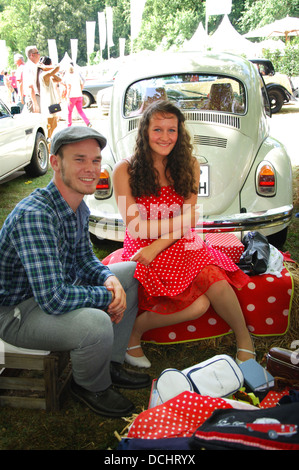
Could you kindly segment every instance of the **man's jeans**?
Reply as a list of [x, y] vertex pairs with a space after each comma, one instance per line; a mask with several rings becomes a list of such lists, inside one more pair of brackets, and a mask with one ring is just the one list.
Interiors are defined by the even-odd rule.
[[108, 314], [102, 310], [94, 308], [82, 308], [60, 315], [50, 315], [45, 313], [37, 304], [33, 298], [29, 299], [14, 307], [0, 307], [0, 338], [6, 342], [18, 347], [54, 351], [70, 351], [74, 380], [83, 387], [91, 391], [99, 391], [104, 390], [111, 385], [110, 370], [110, 361], [123, 363], [127, 346], [138, 309], [138, 281], [133, 277], [137, 263], [131, 262], [115, 263], [109, 267], [122, 284], [127, 296], [127, 308], [121, 322], [116, 325], [112, 323]]

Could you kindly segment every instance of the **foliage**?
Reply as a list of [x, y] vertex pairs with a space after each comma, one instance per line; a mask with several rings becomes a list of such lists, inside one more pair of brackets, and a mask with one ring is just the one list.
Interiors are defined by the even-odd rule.
[[241, 32], [245, 33], [249, 31], [270, 23], [276, 20], [281, 19], [288, 15], [296, 17], [299, 16], [298, 0], [245, 0], [244, 13], [240, 21]]
[[[98, 12], [105, 11], [106, 6], [111, 6], [113, 10], [113, 37], [114, 45], [109, 52], [111, 57], [119, 57], [119, 38], [126, 38], [126, 53], [130, 52], [131, 47], [130, 28], [130, 0], [0, 0], [0, 39], [5, 39], [10, 52], [9, 63], [13, 67], [13, 53], [18, 52], [25, 53], [26, 45], [36, 44], [43, 56], [48, 54], [48, 39], [56, 39], [59, 59], [67, 52], [71, 55], [70, 44], [70, 39], [78, 38], [78, 65], [85, 65], [87, 61], [86, 42], [86, 21], [97, 21]], [[141, 30], [138, 38], [134, 42], [134, 52], [144, 49], [157, 50], [165, 50], [171, 47], [178, 47], [186, 40], [192, 37], [201, 21], [205, 26], [205, 0], [174, 0], [170, 1], [152, 0], [146, 0]], [[288, 15], [293, 16], [298, 16], [298, 0], [233, 0], [232, 13], [228, 16], [233, 25], [241, 34], [257, 27]], [[209, 16], [208, 29], [210, 34], [216, 30], [223, 17], [222, 15]], [[95, 50], [91, 62], [96, 63], [102, 60], [99, 53], [99, 32], [96, 26], [95, 37]], [[106, 48], [103, 54], [103, 59], [107, 58], [108, 53]]]
[[267, 49], [264, 53], [265, 57], [271, 60], [273, 64], [276, 71], [287, 75], [291, 77], [299, 76], [299, 44], [295, 45], [288, 45], [285, 49], [283, 54], [278, 50], [272, 52]]

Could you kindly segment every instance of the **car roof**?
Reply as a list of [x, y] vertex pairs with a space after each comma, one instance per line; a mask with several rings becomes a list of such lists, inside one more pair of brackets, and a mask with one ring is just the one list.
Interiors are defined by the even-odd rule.
[[190, 73], [196, 72], [211, 74], [217, 73], [218, 74], [230, 75], [242, 81], [250, 80], [251, 71], [255, 69], [249, 61], [240, 56], [228, 53], [217, 54], [186, 51], [187, 52], [172, 52], [158, 53], [149, 51], [148, 53], [141, 56], [136, 55], [128, 56], [125, 61], [124, 65], [120, 68], [114, 83], [121, 83], [123, 87], [127, 87], [131, 83], [148, 77], [161, 76], [167, 74]]

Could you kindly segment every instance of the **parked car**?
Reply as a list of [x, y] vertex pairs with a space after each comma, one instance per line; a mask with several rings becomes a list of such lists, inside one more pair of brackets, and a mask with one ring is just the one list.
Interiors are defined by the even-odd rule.
[[109, 114], [111, 102], [113, 87], [109, 87], [99, 91], [97, 94], [97, 105], [99, 110], [102, 115], [107, 115]]
[[273, 65], [271, 61], [267, 59], [252, 59], [251, 61], [256, 65], [265, 82], [270, 102], [272, 114], [277, 113], [281, 110], [282, 106], [290, 101], [296, 101], [298, 94], [298, 89], [295, 89], [291, 80], [286, 74], [276, 73]]
[[91, 106], [92, 104], [96, 103], [97, 98], [97, 94], [99, 91], [112, 86], [114, 81], [110, 81], [104, 82], [94, 79], [87, 79], [84, 84], [83, 91], [82, 89], [83, 99], [83, 108], [87, 108]]
[[107, 134], [108, 144], [103, 151], [102, 174], [95, 194], [85, 197], [91, 213], [89, 229], [93, 239], [102, 238], [121, 241], [124, 237], [125, 228], [114, 197], [111, 176], [116, 162], [131, 155], [134, 147], [140, 118], [147, 105], [154, 100], [165, 98], [175, 103], [184, 113], [194, 149], [194, 153], [200, 163], [201, 175], [197, 202], [202, 205], [202, 217], [197, 228], [203, 235], [210, 232], [232, 232], [240, 236], [249, 231], [258, 230], [277, 246], [285, 241], [293, 210], [292, 199], [292, 169], [290, 159], [283, 146], [269, 135], [269, 126], [267, 114], [271, 114], [269, 102], [264, 83], [255, 66], [248, 60], [230, 54], [204, 55], [194, 52], [157, 54], [152, 60], [140, 59], [136, 63], [130, 62], [118, 73], [113, 87]]
[[25, 113], [19, 114], [19, 107], [12, 107], [11, 111], [0, 98], [0, 180], [6, 177], [12, 173], [23, 168], [30, 177], [41, 176], [47, 172], [49, 159], [48, 149], [46, 137], [47, 133], [47, 119], [40, 114], [30, 113]]

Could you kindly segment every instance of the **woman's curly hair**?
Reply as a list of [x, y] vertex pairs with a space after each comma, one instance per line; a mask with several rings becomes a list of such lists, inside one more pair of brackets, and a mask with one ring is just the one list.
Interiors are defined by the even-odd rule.
[[174, 148], [167, 157], [165, 172], [168, 171], [175, 190], [178, 194], [186, 198], [190, 197], [191, 193], [197, 194], [198, 189], [196, 185], [194, 171], [194, 158], [192, 155], [192, 147], [189, 135], [184, 124], [185, 118], [182, 112], [176, 106], [169, 102], [158, 100], [150, 105], [145, 111], [141, 119], [139, 126], [134, 153], [130, 161], [129, 170], [131, 191], [134, 197], [148, 196], [152, 194], [158, 196], [160, 192], [160, 186], [158, 180], [158, 172], [154, 169], [150, 146], [149, 147], [148, 129], [151, 118], [156, 114], [169, 115], [175, 115], [178, 119], [178, 138]]

